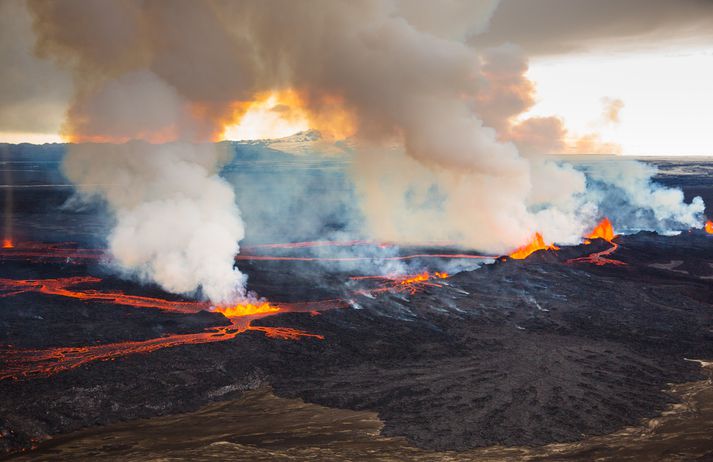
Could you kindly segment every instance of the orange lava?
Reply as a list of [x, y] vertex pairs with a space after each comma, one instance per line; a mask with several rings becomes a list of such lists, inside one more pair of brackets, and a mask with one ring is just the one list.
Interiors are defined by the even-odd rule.
[[248, 316], [262, 314], [275, 313], [282, 310], [278, 307], [266, 302], [258, 302], [254, 303], [248, 302], [247, 302], [225, 307], [215, 307], [214, 310], [221, 313], [228, 318]]
[[[325, 310], [347, 306], [351, 303], [343, 299], [331, 299], [322, 301], [276, 304], [262, 301], [212, 308], [230, 319], [230, 325], [207, 329], [201, 332], [188, 334], [176, 334], [140, 341], [132, 341], [76, 347], [63, 347], [43, 349], [25, 349], [5, 348], [0, 351], [3, 365], [0, 371], [0, 379], [46, 377], [97, 361], [110, 361], [128, 355], [153, 352], [160, 349], [183, 345], [212, 343], [229, 340], [249, 331], [261, 332], [268, 338], [294, 341], [305, 338], [323, 340], [324, 336], [286, 327], [255, 326], [252, 321], [281, 312], [307, 312], [314, 316]], [[171, 300], [160, 298], [126, 294], [120, 291], [101, 291], [88, 286], [102, 281], [89, 275], [75, 277], [13, 280], [0, 278], [0, 298], [33, 292], [82, 300], [173, 312], [192, 313], [211, 308], [209, 304], [197, 301]], [[107, 258], [103, 249], [83, 249], [69, 243], [42, 243], [22, 242], [0, 248], [0, 259], [23, 259], [35, 261], [81, 261]], [[237, 255], [236, 260], [346, 261], [405, 260], [424, 258], [459, 259], [490, 259], [496, 257], [467, 254], [413, 254], [404, 256], [327, 258]], [[371, 292], [391, 291], [415, 293], [426, 286], [442, 286], [436, 281], [449, 277], [445, 272], [424, 272], [416, 275], [395, 277], [378, 277], [383, 283]], [[297, 248], [319, 246], [379, 245], [372, 242], [362, 241], [330, 242], [315, 241], [283, 244], [266, 244], [267, 248]]]
[[442, 272], [435, 272], [431, 274], [428, 272], [424, 272], [413, 276], [407, 277], [403, 279], [396, 281], [401, 285], [408, 285], [427, 281], [431, 279], [444, 279], [448, 277], [448, 273]]
[[209, 308], [208, 303], [192, 301], [174, 301], [158, 298], [125, 294], [119, 291], [103, 292], [91, 289], [79, 289], [74, 286], [85, 284], [98, 283], [101, 279], [89, 276], [74, 277], [50, 279], [28, 280], [17, 280], [0, 278], [0, 297], [5, 297], [27, 292], [36, 292], [85, 300], [99, 301], [109, 303], [144, 308], [150, 308], [173, 312], [192, 313]]
[[[85, 365], [90, 362], [114, 360], [120, 357], [141, 353], [148, 353], [161, 349], [190, 344], [201, 344], [225, 341], [250, 331], [261, 332], [269, 338], [294, 341], [304, 338], [324, 340], [324, 336], [286, 327], [253, 326], [252, 321], [282, 311], [298, 311], [309, 312], [347, 306], [346, 301], [339, 299], [274, 305], [267, 302], [241, 304], [233, 306], [214, 308], [230, 320], [230, 325], [206, 329], [200, 333], [177, 334], [141, 341], [131, 341], [79, 347], [63, 347], [43, 349], [3, 349], [0, 355], [3, 365], [0, 371], [0, 379], [14, 379], [44, 377]], [[89, 276], [51, 279], [27, 280], [0, 279], [0, 297], [7, 297], [31, 291], [85, 300], [91, 300], [143, 308], [151, 308], [177, 312], [194, 312], [209, 308], [208, 303], [198, 302], [172, 301], [158, 298], [129, 295], [118, 292], [102, 292], [90, 289], [79, 289], [74, 286], [83, 284], [98, 283], [101, 279]]]
[[[274, 243], [258, 244], [241, 247], [245, 250], [264, 249], [289, 249], [319, 247], [343, 247], [366, 246], [372, 246], [381, 248], [396, 247], [399, 245], [393, 242], [380, 242], [368, 240], [348, 240], [346, 241], [307, 241], [283, 243]], [[418, 244], [419, 247], [446, 247], [455, 245], [454, 241], [429, 241]]]
[[251, 261], [336, 261], [348, 262], [359, 261], [398, 261], [416, 259], [426, 259], [430, 258], [451, 259], [494, 259], [498, 257], [494, 256], [465, 254], [414, 254], [401, 256], [381, 257], [377, 256], [371, 257], [297, 257], [275, 256], [238, 254], [235, 258], [236, 261], [250, 260]]
[[0, 260], [10, 259], [15, 260], [19, 259], [26, 260], [62, 260], [69, 261], [96, 260], [105, 256], [105, 251], [98, 249], [87, 249], [77, 248], [74, 244], [68, 243], [48, 243], [26, 242], [17, 242], [10, 241], [10, 247], [5, 241], [0, 251]]
[[14, 248], [14, 244], [12, 239], [8, 238], [6, 238], [3, 240], [2, 247], [4, 249], [10, 249]]
[[593, 253], [586, 256], [568, 260], [567, 263], [577, 263], [577, 262], [593, 264], [599, 266], [609, 265], [620, 266], [626, 266], [624, 262], [607, 257], [614, 253], [618, 249], [619, 245], [614, 240], [617, 236], [614, 232], [613, 227], [609, 219], [605, 217], [598, 224], [591, 233], [587, 236], [587, 240], [584, 241], [585, 244], [591, 244], [590, 239], [603, 239], [610, 243], [611, 247], [602, 251]]
[[613, 227], [609, 219], [605, 217], [601, 220], [593, 230], [587, 237], [589, 239], [595, 239], [599, 238], [611, 242], [617, 236], [614, 232]]
[[525, 259], [531, 254], [539, 250], [559, 250], [559, 248], [553, 244], [546, 244], [541, 234], [538, 231], [533, 237], [531, 241], [527, 244], [518, 248], [509, 255], [512, 259]]
[[2, 352], [4, 366], [0, 373], [0, 380], [46, 377], [97, 361], [107, 361], [134, 354], [149, 353], [160, 349], [192, 344], [202, 344], [226, 341], [251, 330], [262, 332], [269, 338], [287, 340], [298, 340], [302, 338], [312, 338], [324, 341], [323, 336], [285, 327], [275, 327], [253, 326], [249, 323], [233, 319], [230, 325], [207, 329], [201, 333], [171, 335], [142, 341], [121, 342], [81, 347], [66, 347], [43, 349], [9, 349]]
[[364, 240], [352, 240], [348, 241], [309, 241], [285, 243], [258, 244], [244, 247], [242, 248], [247, 250], [252, 249], [263, 248], [272, 249], [291, 249], [300, 248], [323, 247], [348, 247], [364, 245], [374, 245], [382, 247], [391, 244], [379, 244], [372, 241]]
[[442, 287], [442, 284], [435, 282], [435, 280], [448, 278], [450, 274], [443, 272], [436, 272], [432, 273], [424, 272], [415, 275], [401, 276], [355, 276], [350, 278], [353, 280], [376, 280], [381, 282], [381, 286], [374, 289], [360, 291], [357, 293], [367, 294], [371, 294], [389, 291], [401, 292], [405, 291], [414, 294], [425, 287], [429, 286], [436, 287]]
[[704, 227], [705, 231], [710, 234], [713, 234], [713, 221], [709, 220], [705, 223]]

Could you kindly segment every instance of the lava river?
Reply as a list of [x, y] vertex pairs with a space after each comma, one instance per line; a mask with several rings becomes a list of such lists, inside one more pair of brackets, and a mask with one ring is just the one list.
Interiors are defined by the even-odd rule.
[[[261, 332], [269, 338], [287, 340], [311, 339], [324, 340], [322, 335], [285, 327], [254, 326], [251, 321], [284, 312], [310, 312], [314, 315], [324, 310], [349, 306], [352, 302], [346, 299], [334, 299], [311, 302], [273, 304], [266, 301], [257, 301], [225, 307], [212, 307], [206, 302], [173, 300], [128, 294], [118, 291], [102, 291], [89, 288], [102, 280], [92, 276], [37, 279], [0, 279], [0, 298], [14, 296], [28, 292], [34, 292], [89, 301], [181, 313], [195, 313], [205, 309], [220, 312], [230, 321], [229, 325], [209, 328], [201, 332], [185, 334], [173, 334], [147, 340], [118, 342], [88, 346], [39, 349], [21, 349], [9, 347], [2, 350], [3, 367], [0, 371], [0, 380], [45, 377], [96, 361], [106, 361], [133, 354], [148, 353], [161, 349], [191, 344], [202, 344], [227, 341], [241, 334], [252, 331]], [[441, 287], [449, 276], [446, 272], [424, 272], [411, 275], [379, 276], [352, 276], [351, 280], [362, 281], [362, 287], [352, 293], [372, 297], [385, 292], [414, 294], [426, 287]], [[23, 259], [37, 262], [63, 260], [70, 263], [83, 260], [95, 260], [106, 258], [105, 252], [99, 249], [81, 249], [71, 244], [18, 243], [11, 248], [0, 249], [0, 259]], [[499, 257], [459, 253], [416, 253], [398, 256], [326, 258], [302, 256], [242, 254], [237, 256], [235, 260], [310, 261], [408, 260], [433, 258], [494, 260]], [[588, 238], [602, 238], [613, 244], [610, 249], [571, 261], [585, 261], [598, 265], [624, 263], [604, 257], [615, 251], [618, 245], [612, 241], [616, 237], [608, 220], [604, 219]], [[295, 249], [319, 246], [344, 246], [365, 245], [385, 247], [389, 244], [377, 244], [366, 241], [316, 241], [255, 246], [250, 250], [269, 249]], [[536, 234], [531, 243], [513, 252], [510, 258], [521, 259], [538, 250], [556, 250], [557, 246], [545, 244], [540, 234]]]

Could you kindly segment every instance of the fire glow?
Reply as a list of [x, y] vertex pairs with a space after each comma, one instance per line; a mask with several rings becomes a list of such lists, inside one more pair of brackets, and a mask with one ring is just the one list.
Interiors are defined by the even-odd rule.
[[11, 239], [5, 239], [0, 250], [0, 259], [7, 260], [5, 259], [35, 261], [44, 259], [51, 260], [63, 260], [67, 262], [83, 261], [88, 260], [98, 260], [107, 257], [106, 252], [100, 249], [92, 249], [78, 248], [74, 243], [50, 243], [28, 242], [16, 242]]
[[527, 244], [518, 248], [510, 254], [510, 258], [515, 259], [525, 259], [531, 254], [537, 251], [542, 250], [559, 250], [559, 247], [553, 244], [546, 244], [541, 233], [537, 232], [533, 237], [531, 241]]
[[616, 266], [624, 266], [626, 263], [608, 257], [618, 249], [619, 245], [614, 240], [617, 236], [614, 231], [611, 221], [605, 216], [597, 225], [587, 237], [584, 244], [590, 244], [592, 239], [601, 239], [607, 241], [612, 246], [602, 251], [593, 253], [584, 257], [581, 257], [568, 260], [567, 263], [572, 263], [581, 262], [593, 264], [597, 266], [602, 266], [610, 264]]
[[0, 372], [0, 380], [46, 377], [96, 361], [110, 361], [127, 355], [152, 352], [161, 349], [190, 344], [200, 344], [220, 342], [230, 340], [241, 334], [251, 331], [259, 331], [269, 338], [294, 341], [303, 338], [311, 338], [324, 341], [323, 336], [285, 327], [252, 326], [249, 322], [245, 323], [233, 320], [230, 325], [207, 329], [203, 332], [191, 334], [177, 334], [141, 341], [130, 341], [80, 347], [65, 347], [42, 349], [9, 349], [3, 351], [3, 360], [6, 364]]
[[0, 279], [0, 297], [12, 296], [27, 292], [38, 292], [50, 295], [54, 295], [83, 300], [97, 301], [140, 308], [151, 308], [169, 312], [194, 313], [209, 307], [205, 302], [169, 300], [151, 297], [132, 295], [126, 294], [120, 291], [102, 292], [91, 289], [80, 289], [75, 286], [99, 283], [101, 279], [89, 276], [56, 278], [33, 280], [24, 280]]
[[228, 318], [251, 316], [265, 314], [273, 314], [281, 311], [280, 308], [264, 301], [252, 303], [247, 302], [225, 307], [215, 307], [214, 311], [219, 312]]
[[[46, 377], [96, 361], [108, 361], [132, 354], [148, 353], [161, 349], [190, 344], [202, 344], [226, 341], [246, 332], [262, 332], [267, 338], [294, 341], [304, 338], [324, 340], [324, 336], [286, 327], [276, 327], [251, 325], [254, 320], [282, 311], [310, 312], [316, 309], [330, 309], [344, 306], [343, 300], [326, 300], [315, 302], [284, 304], [279, 307], [266, 302], [240, 304], [228, 307], [214, 309], [230, 319], [230, 325], [210, 328], [201, 332], [188, 334], [173, 334], [141, 341], [129, 341], [77, 347], [62, 347], [42, 349], [22, 349], [8, 348], [2, 350], [4, 366], [0, 372], [0, 380], [11, 379]], [[103, 292], [92, 289], [82, 289], [75, 286], [100, 283], [101, 279], [89, 276], [33, 280], [17, 280], [0, 278], [0, 298], [13, 296], [28, 292], [38, 292], [50, 295], [103, 302], [140, 308], [158, 309], [169, 312], [193, 313], [210, 308], [206, 302], [174, 301], [160, 298], [130, 295], [117, 291]]]
[[705, 223], [704, 227], [705, 231], [709, 234], [713, 234], [713, 221], [709, 220]]
[[426, 271], [414, 275], [400, 276], [354, 276], [349, 279], [362, 281], [367, 280], [376, 280], [381, 283], [380, 287], [372, 289], [364, 290], [357, 292], [366, 295], [372, 295], [376, 293], [386, 292], [390, 291], [395, 292], [407, 292], [411, 294], [415, 294], [425, 287], [429, 286], [436, 287], [442, 287], [441, 283], [435, 281], [448, 278], [449, 274], [445, 272], [438, 272], [430, 273]]
[[616, 236], [614, 232], [613, 227], [609, 219], [606, 217], [601, 220], [593, 230], [587, 237], [589, 239], [595, 239], [600, 238], [605, 240], [611, 243]]

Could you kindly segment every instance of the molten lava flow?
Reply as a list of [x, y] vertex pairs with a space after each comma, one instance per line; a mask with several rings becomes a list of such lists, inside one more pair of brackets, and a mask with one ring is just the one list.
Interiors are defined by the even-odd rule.
[[713, 221], [709, 220], [705, 223], [704, 227], [705, 231], [710, 234], [713, 234]]
[[82, 249], [71, 243], [55, 243], [15, 242], [11, 240], [5, 240], [0, 251], [0, 260], [17, 259], [32, 261], [41, 260], [61, 260], [69, 262], [88, 260], [97, 260], [105, 256], [105, 252], [99, 249]]
[[101, 279], [89, 276], [75, 277], [51, 279], [25, 280], [0, 279], [0, 298], [19, 294], [25, 292], [36, 292], [85, 300], [90, 300], [142, 308], [151, 308], [174, 312], [193, 313], [209, 308], [209, 305], [203, 302], [187, 301], [174, 301], [151, 297], [124, 294], [120, 291], [108, 292], [102, 292], [90, 289], [78, 289], [74, 286], [101, 282]]
[[293, 249], [300, 248], [323, 247], [349, 247], [363, 245], [375, 245], [381, 247], [392, 245], [385, 243], [381, 244], [366, 240], [350, 240], [348, 241], [306, 241], [300, 242], [280, 243], [258, 244], [242, 247], [243, 250], [264, 249]]
[[376, 288], [365, 290], [357, 291], [365, 296], [388, 291], [401, 292], [405, 291], [414, 294], [428, 286], [439, 287], [443, 285], [433, 280], [449, 278], [449, 274], [445, 272], [436, 272], [432, 273], [425, 272], [414, 275], [402, 276], [354, 276], [349, 279], [356, 280], [376, 280], [380, 282], [380, 286]]
[[587, 237], [589, 239], [595, 239], [599, 238], [611, 242], [616, 236], [614, 232], [613, 227], [609, 219], [605, 217], [601, 220], [593, 230]]
[[14, 244], [12, 239], [10, 238], [6, 238], [3, 240], [2, 247], [4, 249], [12, 249], [14, 248]]
[[[380, 248], [397, 247], [398, 244], [391, 242], [380, 242], [368, 240], [347, 240], [345, 241], [309, 241], [282, 243], [274, 243], [258, 244], [242, 247], [243, 250], [268, 249], [293, 249], [317, 247], [342, 247], [365, 246], [371, 246]], [[427, 242], [419, 243], [417, 247], [447, 247], [456, 245], [453, 241], [429, 241]]]
[[226, 341], [248, 331], [262, 331], [267, 337], [286, 340], [298, 340], [303, 337], [324, 340], [323, 336], [285, 327], [251, 326], [249, 322], [242, 322], [235, 319], [227, 326], [207, 329], [201, 333], [172, 335], [141, 341], [121, 342], [83, 347], [65, 347], [45, 349], [9, 349], [2, 352], [4, 366], [0, 373], [0, 380], [42, 377], [46, 377], [96, 361], [106, 361], [137, 353], [148, 353], [161, 349], [190, 344], [202, 344]]
[[[33, 261], [52, 260], [50, 261], [61, 260], [68, 262], [78, 262], [88, 260], [97, 260], [110, 257], [103, 249], [85, 249], [76, 247], [74, 243], [44, 243], [22, 242], [14, 243], [12, 247], [2, 246], [0, 250], [0, 260], [19, 259]], [[443, 259], [495, 259], [495, 256], [466, 254], [459, 253], [415, 254], [399, 256], [349, 257], [312, 257], [269, 255], [253, 255], [244, 253], [236, 256], [236, 261], [246, 260], [267, 261], [372, 261], [380, 260], [393, 261], [434, 258]], [[375, 243], [371, 241], [356, 240], [354, 241], [321, 241], [269, 244], [262, 244], [246, 247], [242, 250], [275, 249], [294, 249], [325, 246], [348, 247], [359, 245], [370, 245], [382, 248], [394, 245], [389, 243]], [[446, 242], [433, 243], [433, 244], [444, 245], [451, 244]]]
[[523, 246], [518, 248], [510, 254], [510, 257], [514, 259], [523, 259], [527, 258], [531, 254], [539, 250], [559, 250], [559, 248], [553, 244], [546, 244], [541, 234], [538, 231], [533, 237], [531, 241], [527, 244]]
[[399, 261], [415, 259], [426, 259], [430, 258], [447, 259], [478, 259], [483, 260], [496, 259], [496, 256], [465, 254], [442, 254], [413, 254], [409, 255], [384, 257], [380, 256], [366, 257], [303, 257], [281, 256], [254, 255], [242, 254], [236, 255], [235, 260], [238, 261], [246, 260], [257, 261], [306, 261], [304, 262], [319, 261], [348, 262], [363, 261]]
[[607, 257], [616, 251], [619, 246], [614, 240], [617, 236], [614, 232], [613, 227], [609, 219], [604, 217], [587, 237], [588, 239], [583, 242], [590, 245], [590, 239], [602, 239], [610, 243], [611, 247], [602, 251], [593, 253], [584, 257], [581, 257], [568, 260], [567, 263], [572, 263], [581, 262], [590, 263], [599, 266], [603, 266], [609, 264], [617, 266], [623, 266], [627, 264], [619, 260], [612, 259]]
[[258, 302], [254, 303], [246, 302], [241, 304], [225, 307], [215, 307], [214, 310], [221, 313], [228, 318], [248, 316], [262, 314], [275, 313], [281, 311], [279, 307], [272, 305], [267, 302]]
[[401, 285], [408, 285], [416, 283], [428, 281], [431, 275], [427, 272], [424, 272], [419, 274], [412, 276], [407, 277], [397, 282]]
[[[0, 371], [0, 380], [39, 377], [45, 377], [84, 365], [91, 362], [113, 360], [123, 356], [140, 353], [148, 353], [161, 349], [190, 344], [200, 344], [226, 341], [248, 331], [262, 332], [268, 338], [296, 341], [304, 337], [324, 340], [324, 336], [286, 327], [254, 326], [252, 321], [282, 311], [308, 312], [348, 306], [343, 299], [273, 305], [267, 302], [242, 304], [214, 309], [230, 319], [230, 325], [207, 329], [202, 332], [190, 334], [177, 334], [141, 341], [131, 341], [81, 347], [64, 347], [44, 349], [6, 349], [1, 351], [3, 367]], [[32, 280], [0, 279], [0, 297], [8, 297], [31, 291], [86, 300], [94, 300], [142, 308], [155, 308], [167, 311], [194, 312], [210, 307], [205, 303], [199, 302], [172, 301], [157, 298], [129, 295], [118, 292], [101, 292], [89, 289], [81, 290], [74, 287], [81, 284], [98, 283], [101, 279], [88, 276], [52, 279]]]

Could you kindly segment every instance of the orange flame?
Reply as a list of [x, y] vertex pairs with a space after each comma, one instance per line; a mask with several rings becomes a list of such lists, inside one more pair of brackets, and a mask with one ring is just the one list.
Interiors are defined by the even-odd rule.
[[400, 285], [409, 285], [415, 283], [427, 281], [429, 280], [430, 276], [428, 272], [424, 272], [422, 273], [408, 277], [399, 281], [398, 281]]
[[425, 272], [415, 275], [404, 278], [397, 281], [399, 285], [406, 286], [411, 286], [409, 285], [425, 282], [431, 279], [444, 279], [448, 277], [448, 273], [444, 272], [435, 272], [432, 274], [426, 271]]
[[445, 279], [449, 277], [449, 274], [445, 272], [437, 272], [431, 273], [425, 271], [419, 274], [402, 276], [353, 276], [349, 279], [356, 280], [373, 280], [380, 281], [380, 287], [358, 291], [357, 293], [366, 294], [370, 294], [381, 293], [390, 291], [407, 292], [414, 294], [428, 286], [435, 287], [441, 287], [441, 284], [432, 280], [437, 279]]
[[216, 307], [215, 311], [222, 313], [225, 317], [232, 318], [250, 316], [271, 313], [275, 313], [280, 311], [279, 307], [272, 305], [268, 302], [260, 302], [254, 303], [247, 302], [225, 307]]
[[[614, 232], [613, 227], [609, 219], [605, 217], [601, 220], [593, 230], [587, 237], [589, 239], [595, 239], [599, 238], [610, 242], [617, 236]], [[712, 224], [711, 224], [713, 229], [713, 222]]]
[[559, 248], [553, 244], [546, 244], [541, 234], [538, 231], [533, 237], [531, 241], [527, 244], [518, 248], [510, 254], [510, 257], [514, 259], [523, 259], [527, 258], [531, 254], [539, 250], [559, 250]]
[[706, 222], [704, 228], [707, 233], [712, 234], [713, 234], [713, 221], [709, 220], [707, 221]]
[[5, 238], [3, 241], [2, 246], [3, 249], [10, 249], [14, 248], [14, 244], [13, 240], [9, 238]]

